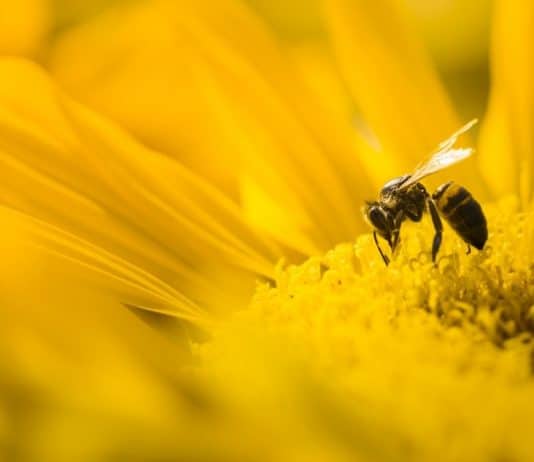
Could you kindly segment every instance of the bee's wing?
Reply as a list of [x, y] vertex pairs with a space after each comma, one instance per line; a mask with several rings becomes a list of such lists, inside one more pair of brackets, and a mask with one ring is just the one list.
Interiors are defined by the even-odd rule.
[[478, 119], [473, 119], [448, 138], [439, 145], [437, 150], [431, 154], [429, 158], [417, 166], [415, 170], [406, 182], [401, 185], [402, 190], [416, 183], [423, 178], [444, 169], [469, 157], [475, 151], [471, 148], [453, 148], [459, 136], [464, 133], [477, 123]]
[[472, 148], [462, 148], [450, 149], [449, 149], [435, 153], [429, 160], [421, 164], [417, 168], [407, 181], [401, 185], [401, 189], [405, 189], [407, 187], [416, 183], [423, 178], [444, 169], [469, 157], [474, 151]]

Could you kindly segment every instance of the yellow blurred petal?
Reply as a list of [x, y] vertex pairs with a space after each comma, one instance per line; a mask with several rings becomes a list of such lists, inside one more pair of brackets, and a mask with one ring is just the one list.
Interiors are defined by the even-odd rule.
[[289, 2], [284, 0], [246, 0], [273, 28], [277, 33], [285, 39], [294, 40], [316, 36], [322, 32], [322, 28], [319, 5], [321, 0], [293, 0]]
[[243, 208], [244, 212], [249, 219], [260, 227], [264, 227], [265, 231], [269, 232], [275, 239], [288, 245], [293, 249], [298, 251], [305, 255], [314, 255], [320, 252], [306, 233], [298, 232], [299, 229], [306, 229], [307, 225], [306, 221], [306, 217], [300, 217], [296, 214], [289, 213], [288, 208], [276, 202], [255, 182], [243, 175], [241, 188], [243, 199]]
[[[197, 172], [235, 196], [236, 192], [228, 178], [228, 173], [225, 167], [233, 158], [213, 118], [209, 103], [200, 90], [194, 65], [195, 59], [192, 47], [178, 38], [167, 10], [147, 3], [134, 6], [125, 6], [111, 10], [61, 36], [52, 54], [51, 67], [63, 85], [81, 100], [118, 121], [146, 144], [160, 151], [177, 157], [188, 167], [194, 166]], [[179, 62], [169, 58], [176, 54]], [[210, 160], [199, 162], [199, 157]]]
[[321, 42], [305, 42], [291, 46], [287, 45], [290, 55], [303, 79], [317, 98], [323, 105], [327, 107], [329, 114], [335, 114], [338, 119], [343, 120], [349, 120], [353, 117], [354, 109], [354, 104], [338, 70], [335, 61], [324, 44]]
[[187, 391], [188, 381], [181, 370], [191, 361], [177, 342], [170, 342], [142, 323], [122, 306], [116, 298], [88, 283], [86, 274], [76, 266], [49, 257], [48, 252], [41, 252], [29, 243], [27, 232], [31, 226], [24, 218], [4, 208], [0, 208], [0, 225], [2, 229], [0, 271], [2, 282], [0, 340], [0, 459], [5, 460], [19, 460], [36, 461], [88, 461], [111, 460], [107, 455], [130, 451], [133, 437], [136, 455], [147, 461], [159, 451], [179, 450], [169, 433], [182, 433], [181, 424], [194, 414]]
[[[319, 222], [313, 224], [332, 234], [330, 243], [353, 237], [354, 233], [364, 229], [359, 209], [364, 198], [373, 193], [367, 173], [360, 159], [360, 154], [354, 141], [355, 136], [351, 121], [336, 114], [316, 96], [313, 86], [300, 76], [291, 56], [283, 53], [281, 45], [275, 41], [269, 30], [238, 1], [226, 0], [219, 2], [220, 13], [216, 11], [209, 0], [191, 2], [192, 10], [202, 22], [182, 22], [184, 28], [190, 32], [201, 52], [206, 54], [213, 66], [212, 70], [216, 79], [224, 84], [234, 101], [242, 106], [247, 115], [255, 109], [260, 111], [256, 116], [262, 127], [268, 129], [273, 142], [280, 145], [274, 151], [265, 153], [267, 165], [274, 166], [281, 176], [297, 176], [294, 184], [288, 180], [288, 188], [292, 190], [297, 182], [307, 183], [316, 203], [305, 206], [319, 209]], [[266, 183], [266, 189], [272, 194], [278, 194]], [[310, 202], [310, 197], [306, 194], [302, 201]], [[180, 15], [181, 20], [187, 19], [188, 15]], [[229, 87], [228, 78], [236, 88]], [[233, 21], [221, 21], [222, 16]], [[255, 161], [250, 155], [250, 163]]]
[[523, 207], [532, 202], [534, 158], [534, 5], [531, 1], [510, 0], [495, 3], [491, 58], [492, 86], [488, 111], [481, 138], [481, 168], [489, 184], [500, 194], [515, 193], [521, 198]]
[[[456, 116], [449, 100], [422, 46], [411, 27], [398, 0], [382, 0], [370, 2], [361, 0], [324, 0], [327, 19], [334, 47], [353, 97], [366, 121], [379, 139], [382, 152], [374, 163], [382, 171], [384, 180], [411, 170], [431, 151], [461, 125]], [[476, 173], [475, 161], [469, 160], [459, 169], [455, 169], [454, 177], [459, 181], [465, 182], [476, 194], [486, 195], [484, 186]]]
[[472, 2], [466, 2], [462, 0], [431, 1], [425, 0], [405, 0], [415, 22], [422, 35], [429, 50], [434, 57], [439, 68], [449, 72], [453, 71], [461, 72], [486, 66], [491, 12], [492, 0], [479, 0]]
[[[120, 271], [128, 270], [126, 262], [133, 268], [141, 268], [151, 276], [141, 276], [145, 283], [158, 280], [164, 287], [173, 287], [200, 306], [211, 309], [237, 308], [250, 294], [258, 274], [271, 277], [278, 253], [274, 247], [251, 230], [236, 207], [220, 193], [172, 159], [144, 148], [111, 124], [65, 97], [36, 66], [21, 61], [7, 59], [0, 61], [0, 162], [2, 166], [0, 195], [4, 203], [79, 239], [76, 259], [82, 250], [91, 261], [98, 257], [111, 271], [115, 271], [105, 253], [112, 256]], [[68, 238], [70, 251], [74, 251], [73, 238]]]
[[51, 255], [56, 255], [69, 262], [73, 262], [102, 276], [106, 279], [107, 287], [112, 288], [117, 281], [123, 287], [133, 289], [138, 295], [147, 295], [152, 302], [158, 301], [164, 304], [162, 308], [146, 308], [162, 314], [173, 315], [182, 319], [200, 324], [206, 322], [205, 315], [200, 308], [185, 296], [172, 287], [152, 275], [148, 272], [109, 252], [77, 237], [38, 220], [13, 212], [13, 218], [28, 237], [32, 238], [31, 243]]
[[[299, 76], [289, 58], [284, 55], [263, 24], [237, 1], [214, 2], [209, 1], [173, 3], [161, 1], [115, 10], [91, 24], [77, 29], [62, 38], [55, 52], [52, 67], [61, 82], [85, 102], [118, 120], [149, 144], [171, 154], [211, 181], [221, 185], [238, 201], [247, 190], [241, 189], [242, 176], [252, 178], [273, 202], [286, 209], [286, 214], [304, 217], [290, 240], [306, 232], [316, 247], [324, 249], [339, 241], [351, 238], [365, 227], [359, 209], [362, 202], [375, 192], [360, 161], [351, 124], [330, 111]], [[258, 196], [241, 199], [248, 204]], [[270, 223], [258, 223], [264, 230]], [[259, 216], [252, 214], [249, 219], [254, 220]]]
[[43, 41], [47, 35], [51, 26], [51, 0], [19, 0], [15, 1], [5, 0], [0, 0], [0, 53], [5, 55], [9, 54], [29, 56], [34, 56], [43, 44]]
[[13, 460], [67, 462], [74, 461], [144, 460], [159, 459], [189, 460], [192, 454], [229, 452], [228, 460], [249, 460], [240, 456], [243, 451], [237, 442], [229, 444], [227, 437], [237, 430], [227, 413], [220, 411], [216, 399], [217, 389], [213, 384], [197, 380], [192, 369], [190, 352], [183, 349], [177, 331], [171, 341], [149, 328], [122, 306], [119, 299], [88, 282], [86, 271], [50, 256], [29, 244], [32, 234], [39, 231], [34, 221], [0, 206], [0, 226], [2, 230], [0, 269], [2, 284], [0, 311], [0, 447], [0, 460]]
[[[344, 125], [348, 121], [352, 121], [352, 130], [345, 131], [343, 135], [353, 146], [365, 171], [369, 177], [373, 186], [373, 191], [368, 195], [367, 200], [374, 196], [376, 191], [380, 190], [384, 183], [384, 178], [396, 177], [399, 172], [394, 165], [390, 165], [382, 159], [383, 153], [379, 152], [378, 143], [374, 136], [364, 124], [360, 118], [355, 116], [355, 105], [345, 84], [334, 58], [326, 48], [324, 43], [312, 43], [308, 43], [296, 45], [291, 48], [291, 55], [299, 72], [303, 79], [323, 106], [328, 108], [329, 117], [339, 125]], [[350, 171], [356, 167], [346, 166]], [[355, 179], [351, 181], [359, 181]]]

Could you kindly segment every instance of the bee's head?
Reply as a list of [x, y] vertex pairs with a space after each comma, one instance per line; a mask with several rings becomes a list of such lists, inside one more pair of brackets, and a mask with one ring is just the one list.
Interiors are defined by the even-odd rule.
[[389, 215], [387, 211], [381, 206], [379, 202], [367, 202], [363, 210], [366, 220], [378, 233], [389, 241], [391, 231]]

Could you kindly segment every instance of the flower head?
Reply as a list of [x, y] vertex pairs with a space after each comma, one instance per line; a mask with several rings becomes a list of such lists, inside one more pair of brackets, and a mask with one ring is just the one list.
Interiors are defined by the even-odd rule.
[[[278, 406], [294, 397], [273, 397], [281, 389], [265, 390], [271, 382], [299, 396], [298, 404], [308, 408], [304, 424], [352, 457], [367, 460], [387, 460], [395, 454], [399, 460], [428, 460], [439, 456], [441, 460], [485, 460], [506, 456], [519, 460], [528, 459], [533, 450], [528, 437], [529, 404], [524, 401], [532, 391], [532, 345], [534, 329], [534, 292], [529, 282], [532, 278], [532, 216], [517, 212], [517, 200], [508, 198], [486, 208], [490, 224], [490, 239], [485, 250], [475, 255], [465, 255], [465, 244], [452, 234], [446, 237], [441, 257], [436, 266], [429, 260], [432, 226], [408, 225], [400, 252], [389, 267], [382, 265], [370, 236], [361, 236], [356, 243], [341, 244], [322, 257], [315, 257], [298, 266], [279, 267], [275, 285], [264, 284], [259, 287], [249, 308], [215, 331], [215, 339], [201, 350], [206, 369], [220, 380], [230, 379], [234, 387], [254, 401], [275, 399]], [[239, 351], [244, 345], [256, 353], [252, 357]], [[512, 240], [518, 247], [516, 252], [509, 252]], [[260, 383], [249, 383], [252, 375]], [[284, 377], [283, 385], [278, 384], [280, 374]]]
[[[324, 22], [333, 52], [324, 62], [340, 64], [336, 72], [326, 66], [322, 93], [302, 63], [271, 35], [267, 27], [238, 0], [125, 2], [57, 38], [44, 70], [25, 60], [0, 58], [0, 211], [14, 245], [32, 270], [6, 290], [6, 311], [10, 316], [0, 347], [15, 360], [0, 363], [6, 373], [7, 415], [34, 424], [5, 434], [6, 448], [31, 460], [65, 453], [67, 460], [123, 459], [135, 456], [217, 460], [493, 460], [530, 460], [533, 450], [528, 435], [534, 294], [531, 289], [533, 248], [531, 109], [534, 84], [530, 70], [532, 6], [519, 0], [498, 2], [492, 62], [495, 83], [478, 153], [446, 173], [473, 192], [488, 216], [489, 238], [484, 250], [465, 256], [465, 243], [448, 227], [435, 266], [431, 260], [432, 226], [427, 216], [421, 223], [404, 223], [392, 263], [385, 268], [359, 209], [387, 180], [410, 171], [439, 142], [461, 125], [445, 92], [397, 1], [324, 0]], [[17, 383], [30, 384], [34, 405], [17, 407]], [[444, 179], [443, 173], [424, 180], [430, 190]], [[346, 95], [345, 105], [323, 100], [331, 94]], [[162, 338], [139, 320], [167, 333]], [[16, 315], [30, 309], [30, 322]], [[6, 276], [13, 258], [4, 260]], [[46, 287], [42, 297], [32, 287]], [[362, 130], [354, 129], [355, 112]]]

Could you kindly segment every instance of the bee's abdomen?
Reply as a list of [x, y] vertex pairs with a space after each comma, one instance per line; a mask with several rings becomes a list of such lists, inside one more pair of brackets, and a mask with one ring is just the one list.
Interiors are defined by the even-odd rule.
[[461, 236], [464, 241], [480, 250], [484, 247], [488, 235], [486, 220], [480, 205], [465, 188], [452, 182], [449, 182], [439, 187], [434, 194], [433, 198], [439, 211], [453, 229]]

